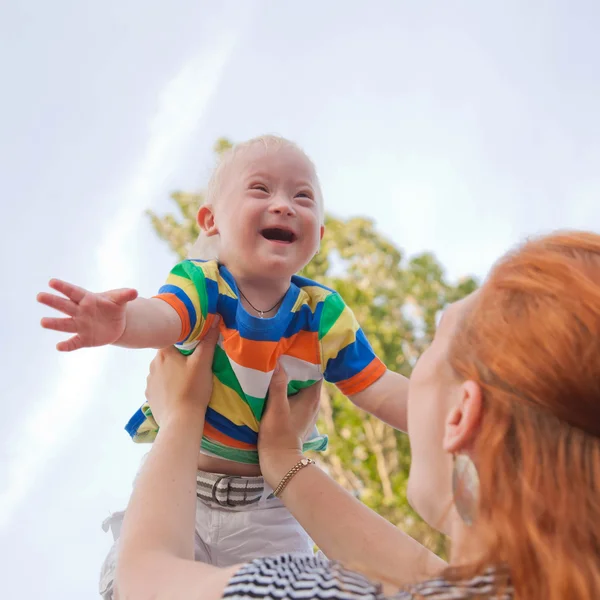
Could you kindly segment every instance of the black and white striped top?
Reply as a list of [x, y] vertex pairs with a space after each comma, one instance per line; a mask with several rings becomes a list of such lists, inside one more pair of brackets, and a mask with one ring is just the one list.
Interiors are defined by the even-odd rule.
[[[230, 581], [222, 598], [240, 600], [244, 599], [303, 600], [387, 600], [380, 585], [372, 582], [361, 574], [344, 569], [340, 564], [315, 556], [285, 554], [277, 556], [255, 560], [243, 566]], [[467, 581], [449, 582], [441, 578], [426, 581], [393, 595], [393, 600], [462, 600], [480, 598], [482, 594], [491, 600], [512, 600], [513, 594], [512, 589], [506, 589], [499, 595], [489, 596], [495, 588], [496, 580], [494, 572], [491, 568], [483, 574]]]

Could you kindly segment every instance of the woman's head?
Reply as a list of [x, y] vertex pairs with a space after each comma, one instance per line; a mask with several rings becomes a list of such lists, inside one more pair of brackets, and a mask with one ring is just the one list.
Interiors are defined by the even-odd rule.
[[[518, 592], [546, 592], [545, 598], [591, 598], [600, 592], [600, 236], [589, 233], [559, 233], [530, 241], [500, 260], [479, 292], [446, 311], [433, 344], [414, 370], [409, 399], [409, 432], [414, 455], [408, 491], [413, 505], [434, 526], [445, 520], [451, 500], [452, 454], [468, 454], [476, 464], [480, 480], [478, 515], [471, 532], [486, 562], [507, 561]], [[448, 531], [451, 518], [443, 524]]]
[[268, 274], [274, 277], [289, 276], [307, 264], [317, 251], [322, 234], [324, 214], [322, 193], [314, 165], [302, 150], [291, 141], [275, 136], [262, 136], [237, 145], [224, 153], [209, 182], [206, 201], [197, 214], [201, 233], [199, 241], [192, 249], [191, 256], [198, 258], [217, 258], [229, 266], [248, 275], [256, 274], [262, 277]]

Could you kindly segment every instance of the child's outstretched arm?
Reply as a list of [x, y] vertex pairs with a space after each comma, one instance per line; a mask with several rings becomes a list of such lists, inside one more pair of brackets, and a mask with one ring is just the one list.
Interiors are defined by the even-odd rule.
[[407, 413], [408, 379], [400, 374], [387, 370], [380, 378], [364, 390], [353, 395], [349, 396], [353, 404], [380, 419], [396, 429], [403, 431], [407, 431]]
[[43, 292], [37, 295], [37, 301], [61, 312], [68, 316], [60, 318], [42, 318], [41, 323], [43, 328], [74, 334], [70, 339], [57, 343], [58, 351], [72, 351], [87, 347], [94, 347], [112, 344], [132, 348], [162, 348], [177, 343], [181, 333], [181, 320], [176, 310], [167, 303], [159, 299], [138, 298], [136, 290], [127, 288], [99, 293], [95, 293], [57, 279], [52, 279], [48, 285], [63, 296]]

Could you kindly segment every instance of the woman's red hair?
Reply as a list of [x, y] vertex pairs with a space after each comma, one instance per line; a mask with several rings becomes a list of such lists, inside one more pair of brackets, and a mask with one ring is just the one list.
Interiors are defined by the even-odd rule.
[[[507, 564], [517, 600], [600, 600], [600, 236], [592, 233], [558, 233], [528, 242], [498, 263], [458, 326], [450, 348], [450, 364], [462, 380], [474, 380], [482, 387], [484, 407], [481, 428], [474, 451], [481, 482], [481, 506], [473, 533], [487, 550], [481, 563], [465, 570], [478, 572], [483, 566]], [[465, 568], [454, 571], [454, 576], [464, 576]]]

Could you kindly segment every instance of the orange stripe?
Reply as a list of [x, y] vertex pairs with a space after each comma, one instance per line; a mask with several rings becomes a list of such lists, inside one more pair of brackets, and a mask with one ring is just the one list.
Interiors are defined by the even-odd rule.
[[319, 364], [318, 345], [318, 332], [306, 332], [302, 331], [287, 339], [282, 339], [278, 342], [250, 340], [241, 337], [238, 331], [230, 329], [222, 329], [223, 339], [223, 348], [230, 359], [244, 367], [266, 372], [273, 370], [279, 357], [284, 354], [300, 359], [312, 364]]
[[320, 364], [318, 332], [300, 331], [292, 337], [280, 340], [280, 345], [283, 354], [300, 359], [312, 364]]
[[191, 326], [188, 311], [183, 303], [175, 294], [165, 293], [153, 297], [164, 301], [172, 307], [178, 314], [181, 320], [181, 332], [177, 343], [184, 341], [189, 335], [191, 331]]
[[204, 435], [211, 440], [220, 443], [225, 446], [245, 450], [257, 450], [257, 446], [236, 440], [228, 436], [217, 430], [209, 424], [205, 422], [204, 429]]
[[351, 396], [363, 391], [381, 377], [388, 370], [384, 364], [379, 358], [375, 357], [363, 370], [352, 377], [346, 380], [336, 383], [336, 385], [341, 392], [347, 396]]
[[223, 340], [223, 348], [230, 359], [239, 364], [245, 367], [267, 372], [273, 369], [276, 360], [277, 342], [265, 341], [253, 341], [242, 338], [237, 330], [227, 329], [222, 330]]

